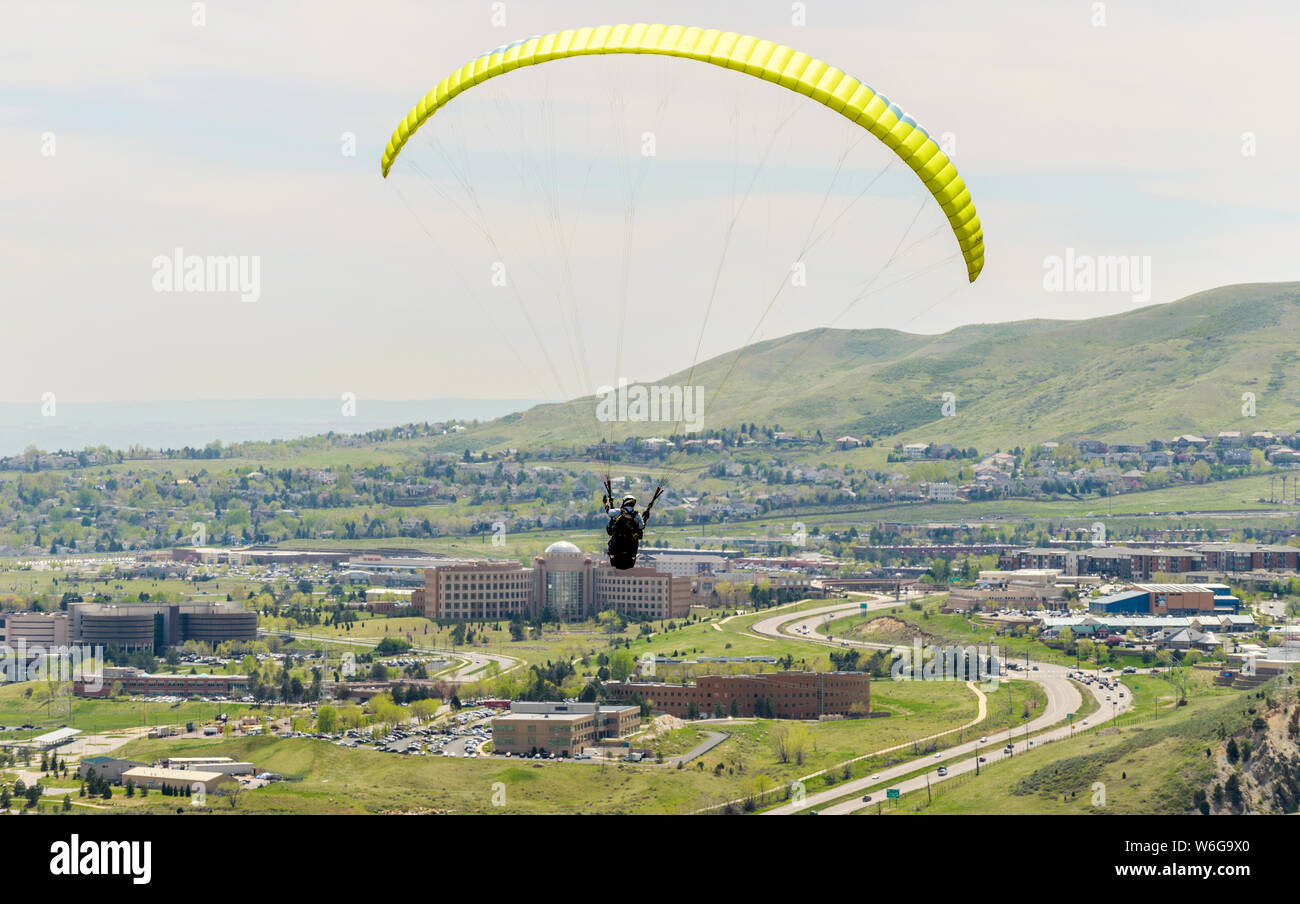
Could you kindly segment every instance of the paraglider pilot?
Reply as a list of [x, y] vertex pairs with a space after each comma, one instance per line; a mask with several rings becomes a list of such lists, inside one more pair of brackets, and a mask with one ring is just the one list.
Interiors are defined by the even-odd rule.
[[607, 550], [611, 566], [622, 571], [635, 566], [640, 542], [649, 519], [652, 507], [662, 493], [662, 487], [657, 488], [652, 499], [639, 514], [636, 509], [636, 497], [630, 494], [624, 496], [619, 506], [615, 509], [611, 486], [607, 478], [605, 484], [604, 507], [609, 520], [606, 526], [606, 531], [609, 538]]

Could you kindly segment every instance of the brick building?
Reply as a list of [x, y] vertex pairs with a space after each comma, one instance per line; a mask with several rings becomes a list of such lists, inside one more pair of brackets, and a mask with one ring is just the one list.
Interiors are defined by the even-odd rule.
[[783, 671], [753, 675], [712, 675], [699, 677], [694, 684], [675, 685], [645, 682], [610, 683], [605, 685], [612, 698], [622, 701], [649, 700], [653, 709], [683, 718], [689, 717], [693, 703], [702, 718], [715, 714], [752, 716], [765, 711], [773, 712], [778, 718], [817, 719], [823, 716], [864, 716], [870, 713], [870, 676], [861, 672], [817, 672]]
[[153, 675], [144, 673], [122, 674], [135, 669], [114, 669], [101, 676], [88, 676], [76, 679], [73, 684], [74, 695], [88, 697], [107, 697], [112, 693], [114, 686], [120, 684], [125, 692], [132, 695], [230, 697], [242, 696], [247, 693], [248, 677], [243, 675], [210, 675], [164, 674]]

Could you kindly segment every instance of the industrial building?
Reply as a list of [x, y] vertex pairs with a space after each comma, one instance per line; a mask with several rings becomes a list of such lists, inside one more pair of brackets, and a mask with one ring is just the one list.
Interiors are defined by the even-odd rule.
[[171, 757], [160, 761], [160, 766], [173, 770], [190, 771], [199, 771], [232, 775], [253, 775], [256, 771], [255, 766], [249, 762], [236, 761], [232, 757], [222, 756], [210, 757]]
[[1235, 614], [1240, 608], [1240, 600], [1231, 594], [1230, 588], [1221, 584], [1137, 584], [1121, 592], [1089, 601], [1089, 610], [1094, 613], [1113, 614], [1138, 614], [1155, 616], [1174, 615], [1194, 615]]
[[700, 716], [706, 717], [714, 714], [748, 716], [771, 712], [778, 718], [817, 719], [827, 716], [867, 716], [870, 712], [870, 675], [860, 672], [822, 672], [783, 671], [751, 675], [712, 675], [698, 677], [694, 684], [668, 684], [645, 682], [608, 683], [604, 686], [613, 698], [624, 701], [646, 701], [655, 709], [682, 718], [690, 717], [693, 704]]
[[149, 767], [148, 763], [130, 760], [120, 759], [105, 755], [99, 755], [83, 758], [80, 762], [78, 768], [78, 777], [84, 780], [92, 770], [100, 777], [112, 784], [121, 783], [123, 773], [130, 770], [143, 767]]
[[198, 785], [205, 793], [215, 792], [226, 786], [234, 786], [238, 781], [230, 775], [221, 772], [153, 767], [137, 767], [124, 771], [121, 775], [121, 782], [132, 781], [136, 787], [146, 787], [153, 791], [165, 787], [192, 793]]

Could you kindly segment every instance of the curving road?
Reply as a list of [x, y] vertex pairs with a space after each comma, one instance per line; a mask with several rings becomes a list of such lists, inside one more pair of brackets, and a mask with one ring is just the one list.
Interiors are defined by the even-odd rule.
[[[469, 661], [450, 675], [440, 679], [454, 683], [466, 683], [475, 681], [482, 677], [481, 673], [493, 660], [499, 664], [502, 674], [522, 666], [523, 660], [501, 654], [480, 652], [468, 650], [448, 650], [412, 645], [412, 652], [440, 655]], [[373, 648], [379, 644], [379, 640], [321, 635], [300, 632], [259, 629], [259, 633], [285, 635], [301, 640]]]
[[[1065, 676], [1075, 669], [1039, 662], [1036, 669], [1014, 674], [1042, 685], [1047, 701], [1041, 714], [1023, 725], [994, 733], [980, 740], [962, 743], [941, 751], [938, 759], [933, 755], [900, 763], [865, 778], [849, 781], [767, 811], [767, 815], [786, 815], [821, 806], [818, 812], [833, 815], [851, 813], [872, 805], [884, 796], [885, 788], [898, 788], [902, 794], [924, 789], [928, 784], [943, 781], [933, 769], [946, 764], [949, 779], [976, 769], [976, 756], [984, 755], [988, 762], [1022, 753], [1044, 743], [1065, 738], [1081, 728], [1062, 723], [1069, 713], [1077, 712], [1083, 702], [1078, 685]], [[862, 611], [859, 602], [837, 604], [775, 616], [755, 623], [752, 630], [762, 635], [800, 640], [826, 646], [892, 649], [894, 645], [841, 639], [833, 641], [816, 632], [838, 614]], [[1086, 720], [1090, 728], [1125, 712], [1133, 697], [1127, 687], [1124, 699], [1107, 704], [1104, 690], [1092, 684], [1086, 687], [1101, 707]], [[878, 598], [868, 603], [869, 612], [901, 605], [906, 601]], [[858, 759], [912, 746], [910, 742], [864, 755]], [[930, 740], [962, 730], [958, 727], [923, 740]], [[903, 776], [920, 771], [924, 773], [905, 780]], [[854, 795], [853, 799], [833, 804], [847, 795]], [[872, 799], [869, 803], [860, 799], [869, 792]], [[1003, 751], [1007, 744], [1012, 744], [1010, 755]], [[1043, 732], [1033, 739], [1025, 739], [1036, 732]]]

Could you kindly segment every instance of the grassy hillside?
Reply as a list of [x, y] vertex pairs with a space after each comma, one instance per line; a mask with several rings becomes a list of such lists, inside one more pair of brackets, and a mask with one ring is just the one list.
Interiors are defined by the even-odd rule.
[[[706, 426], [715, 428], [751, 422], [837, 434], [844, 431], [990, 447], [1084, 437], [1137, 440], [1180, 433], [1293, 428], [1300, 420], [1300, 352], [1294, 349], [1294, 336], [1300, 333], [1300, 283], [1229, 285], [1173, 302], [1106, 317], [1080, 321], [1040, 320], [963, 327], [935, 337], [884, 330], [816, 330], [764, 342], [701, 363], [692, 373], [668, 374], [657, 383], [704, 385], [709, 406]], [[534, 445], [539, 442], [590, 441], [600, 434], [593, 420], [593, 399], [539, 407], [487, 424], [474, 432], [473, 445]], [[671, 424], [618, 424], [616, 436], [671, 434]], [[940, 408], [942, 392], [956, 395], [957, 416], [942, 418]], [[1242, 416], [1242, 393], [1255, 393], [1257, 417]]]

